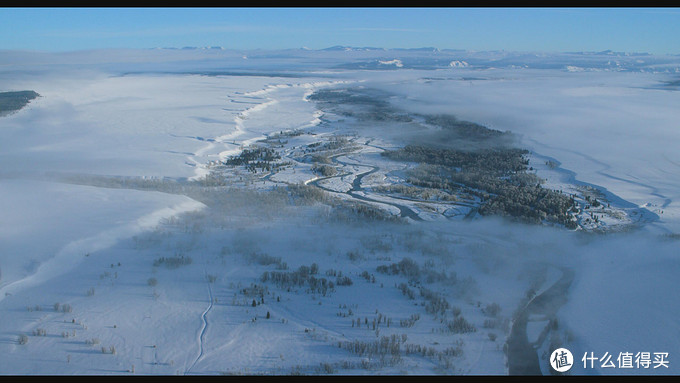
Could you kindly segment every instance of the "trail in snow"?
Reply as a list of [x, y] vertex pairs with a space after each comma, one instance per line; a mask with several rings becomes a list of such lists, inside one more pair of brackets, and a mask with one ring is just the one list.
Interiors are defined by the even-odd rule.
[[201, 314], [202, 326], [198, 338], [199, 349], [199, 353], [198, 355], [192, 364], [187, 370], [185, 374], [189, 374], [194, 367], [202, 358], [204, 354], [205, 335], [208, 327], [207, 315], [212, 309], [214, 300], [210, 281], [208, 282], [209, 304], [205, 311]]

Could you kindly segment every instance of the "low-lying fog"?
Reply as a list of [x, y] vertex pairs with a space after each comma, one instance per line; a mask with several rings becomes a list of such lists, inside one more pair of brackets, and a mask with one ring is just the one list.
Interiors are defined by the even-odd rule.
[[[494, 68], [484, 65], [464, 67], [402, 68], [346, 69], [355, 64], [391, 59], [393, 53], [281, 53], [289, 67], [262, 53], [260, 64], [243, 52], [168, 52], [136, 51], [49, 54], [0, 51], [0, 90], [33, 90], [42, 95], [19, 112], [0, 118], [0, 349], [0, 374], [55, 374], [386, 373], [507, 374], [512, 325], [524, 313], [529, 342], [537, 342], [541, 373], [550, 374], [547, 357], [555, 346], [570, 348], [575, 358], [573, 374], [679, 373], [680, 303], [675, 294], [680, 226], [679, 92], [657, 87], [672, 75], [636, 71]], [[392, 145], [433, 142], [448, 148], [461, 149], [406, 120], [364, 125], [323, 113], [307, 98], [314, 90], [343, 88], [370, 89], [397, 111], [415, 118], [443, 113], [513, 135], [499, 145], [517, 145], [557, 162], [580, 182], [596, 186], [659, 218], [622, 232], [601, 234], [520, 223], [494, 217], [409, 222], [367, 218], [363, 212], [308, 185], [289, 190], [283, 182], [271, 187], [272, 180], [230, 180], [225, 188], [188, 181], [208, 174], [207, 162], [222, 160], [268, 134], [297, 128], [319, 128], [316, 134], [353, 131], [357, 136]], [[668, 352], [669, 367], [628, 369], [584, 368], [580, 357], [592, 351], [598, 356], [628, 352]], [[351, 345], [409, 333], [392, 359], [359, 352]], [[310, 277], [300, 267], [317, 264], [318, 276], [338, 283], [328, 296], [312, 289], [307, 278], [297, 287], [267, 278]], [[524, 312], [529, 303], [573, 271], [573, 279], [550, 306]], [[369, 329], [370, 320], [380, 315], [402, 324]], [[433, 347], [431, 355], [406, 352], [408, 345]], [[289, 169], [288, 180], [304, 179], [304, 168]], [[71, 55], [82, 60], [83, 72], [70, 60]]]

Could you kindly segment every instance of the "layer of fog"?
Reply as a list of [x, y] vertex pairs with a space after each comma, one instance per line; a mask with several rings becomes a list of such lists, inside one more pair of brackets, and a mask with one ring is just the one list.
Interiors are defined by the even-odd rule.
[[[680, 228], [680, 211], [677, 204], [680, 190], [680, 157], [675, 144], [679, 139], [677, 126], [680, 116], [677, 106], [680, 101], [680, 92], [654, 88], [665, 76], [643, 73], [584, 72], [578, 73], [548, 70], [505, 70], [495, 69], [468, 71], [457, 69], [440, 72], [450, 74], [451, 78], [440, 80], [424, 80], [424, 71], [405, 74], [393, 72], [366, 76], [364, 86], [377, 88], [395, 96], [390, 101], [397, 107], [414, 113], [431, 114], [447, 114], [501, 131], [509, 131], [521, 137], [520, 145], [541, 155], [553, 158], [565, 169], [576, 172], [579, 180], [604, 187], [616, 195], [639, 206], [646, 206], [661, 216], [662, 231], [678, 232]], [[484, 79], [466, 81], [460, 77], [474, 75]]]
[[[519, 229], [516, 225], [496, 226], [485, 219], [476, 229], [489, 238], [512, 238], [503, 249], [512, 249], [505, 254], [518, 259], [543, 259], [558, 265], [570, 265], [578, 274], [569, 293], [569, 301], [559, 314], [580, 357], [585, 351], [617, 353], [621, 350], [680, 351], [676, 341], [680, 329], [672, 322], [679, 308], [669, 295], [680, 261], [676, 253], [677, 241], [658, 234], [677, 233], [680, 228], [680, 213], [677, 200], [680, 189], [680, 158], [676, 151], [679, 93], [657, 86], [668, 78], [664, 75], [640, 73], [569, 72], [550, 70], [439, 70], [436, 77], [424, 71], [370, 73], [361, 75], [363, 88], [383, 91], [396, 109], [416, 114], [446, 114], [502, 131], [510, 131], [520, 136], [519, 145], [556, 161], [565, 169], [573, 172], [577, 180], [598, 186], [635, 205], [648, 208], [660, 217], [659, 221], [638, 231], [602, 236], [594, 236], [556, 231], [549, 234], [543, 229], [531, 228]], [[410, 124], [392, 125], [392, 129], [366, 125], [365, 132], [383, 137], [391, 137], [406, 143], [422, 141], [430, 132], [415, 131], [413, 135], [407, 133]], [[464, 227], [456, 223], [446, 228], [457, 231]], [[509, 226], [517, 233], [503, 232]], [[576, 373], [593, 373], [578, 368]]]
[[[604, 353], [633, 352], [669, 352], [671, 356], [680, 352], [677, 341], [680, 331], [674, 318], [680, 315], [680, 302], [672, 298], [680, 259], [677, 253], [678, 239], [638, 231], [604, 235], [565, 231], [564, 229], [520, 224], [492, 217], [470, 221], [383, 223], [349, 215], [335, 215], [329, 208], [315, 204], [291, 207], [285, 199], [273, 198], [269, 194], [245, 192], [213, 201], [209, 194], [199, 198], [209, 207], [183, 225], [202, 231], [227, 247], [246, 244], [249, 251], [266, 253], [274, 257], [280, 257], [294, 269], [306, 262], [318, 262], [322, 269], [341, 261], [348, 248], [368, 256], [370, 247], [362, 240], [368, 237], [390, 243], [406, 244], [414, 249], [410, 252], [395, 249], [386, 253], [396, 263], [403, 257], [410, 257], [422, 266], [426, 261], [434, 261], [439, 272], [457, 273], [459, 280], [470, 277], [483, 286], [466, 292], [463, 296], [456, 295], [460, 286], [446, 289], [451, 299], [463, 299], [469, 302], [494, 301], [505, 305], [515, 305], [515, 296], [524, 294], [520, 287], [528, 280], [536, 279], [547, 270], [557, 272], [562, 268], [572, 269], [577, 275], [567, 292], [567, 302], [558, 313], [559, 328], [554, 333], [561, 346], [567, 347], [579, 358], [586, 352]], [[499, 280], [516, 278], [515, 291], [502, 290]], [[645, 373], [645, 370], [607, 371], [599, 370], [599, 373]], [[351, 270], [366, 269], [361, 260], [353, 260]], [[671, 362], [670, 368], [654, 372], [675, 374], [678, 367]], [[301, 253], [318, 254], [318, 258], [300, 258]], [[592, 374], [593, 370], [577, 369], [577, 374]], [[511, 311], [522, 309], [512, 306]]]
[[[37, 77], [29, 81], [15, 81], [24, 87], [34, 89], [43, 96], [35, 100], [22, 112], [4, 119], [0, 130], [3, 168], [1, 172], [18, 174], [54, 172], [75, 172], [116, 175], [138, 175], [164, 177], [188, 177], [194, 175], [194, 170], [184, 162], [206, 144], [199, 136], [213, 137], [233, 131], [235, 127], [234, 118], [244, 106], [240, 106], [234, 110], [224, 110], [231, 107], [227, 94], [235, 87], [240, 89], [243, 81], [229, 79], [204, 81], [199, 78], [185, 77], [110, 77], [102, 73], [95, 75]], [[254, 79], [248, 83], [252, 90], [257, 90], [266, 85], [267, 81]]]
[[[268, 228], [306, 244], [307, 233], [315, 230], [311, 247], [331, 237], [329, 244], [369, 233], [389, 233], [396, 236], [421, 229], [429, 234], [425, 237], [436, 244], [438, 232], [450, 243], [465, 242], [463, 255], [477, 260], [495, 274], [543, 263], [574, 268], [578, 274], [562, 314], [580, 352], [667, 351], [677, 355], [679, 329], [673, 318], [680, 314], [680, 304], [673, 297], [675, 276], [678, 269], [677, 242], [656, 234], [680, 231], [680, 214], [677, 206], [680, 189], [680, 158], [674, 144], [678, 142], [678, 92], [650, 89], [662, 79], [653, 74], [509, 70], [444, 70], [436, 71], [445, 80], [430, 80], [433, 71], [403, 71], [334, 73], [336, 77], [364, 80], [363, 85], [398, 96], [389, 100], [404, 111], [423, 114], [449, 114], [496, 129], [522, 134], [522, 144], [541, 154], [556, 158], [565, 169], [574, 170], [580, 180], [603, 186], [623, 198], [641, 206], [649, 203], [664, 210], [659, 229], [600, 236], [541, 227], [532, 227], [490, 218], [467, 222], [424, 223], [401, 226], [374, 223], [337, 224], [318, 217], [314, 230], [307, 227], [308, 217], [299, 213], [307, 208], [273, 204], [265, 196], [260, 199], [233, 199], [223, 205], [208, 205], [207, 216], [196, 218], [197, 222], [238, 231], [233, 234], [257, 241]], [[195, 136], [217, 136], [234, 127], [232, 111], [225, 111], [225, 93], [235, 90], [258, 90], [273, 82], [284, 83], [288, 80], [252, 77], [242, 81], [237, 78], [138, 76], [112, 77], [106, 72], [75, 74], [75, 70], [66, 76], [24, 77], [7, 86], [33, 89], [45, 96], [24, 112], [3, 120], [0, 132], [0, 171], [2, 176], [57, 171], [111, 175], [142, 175], [188, 177], [195, 173], [185, 163], [186, 156], [205, 145]], [[112, 193], [78, 195], [79, 187], [63, 191], [23, 179], [20, 184], [4, 179], [1, 183], [5, 215], [0, 227], [13, 240], [4, 242], [4, 254], [28, 253], [19, 246], [32, 245], [31, 254], [14, 263], [1, 264], [5, 283], [10, 269], [25, 274], [36, 270], [22, 269], [34, 256], [39, 264], [56, 250], [35, 248], [34, 236], [59, 235], [46, 226], [42, 231], [31, 231], [45, 221], [60, 222], [72, 233], [96, 235], [87, 212], [90, 205], [100, 213], [103, 205], [112, 214], [101, 217], [134, 225], [134, 219], [114, 214], [119, 202], [129, 195]], [[142, 197], [126, 202], [126, 209], [151, 208], [178, 201]], [[42, 210], [51, 217], [22, 217], [33, 201], [59, 208]], [[144, 70], [159, 67], [152, 61], [115, 68]], [[34, 65], [36, 72], [50, 67], [53, 55]], [[101, 55], [91, 68], [107, 67], [112, 59]], [[185, 68], [184, 64], [167, 64], [159, 57], [162, 70]], [[295, 250], [293, 245], [272, 256], [283, 256]], [[18, 232], [22, 218], [30, 228]], [[11, 79], [13, 73], [4, 71], [3, 79]], [[372, 133], [389, 135], [389, 128]], [[20, 213], [13, 214], [11, 209], [24, 206]], [[215, 70], [219, 60], [206, 65]], [[469, 75], [485, 80], [464, 80]], [[406, 141], [410, 133], [396, 138]], [[70, 67], [70, 57], [61, 62]], [[61, 193], [68, 197], [54, 200]], [[186, 115], [187, 102], [192, 111]]]
[[[504, 277], [517, 273], [518, 277], [535, 278], [543, 267], [555, 270], [566, 268], [574, 270], [576, 277], [566, 293], [568, 302], [558, 312], [559, 329], [555, 333], [557, 341], [572, 350], [578, 359], [586, 352], [593, 352], [601, 356], [605, 352], [616, 355], [620, 352], [669, 352], [671, 356], [680, 352], [680, 328], [674, 319], [680, 314], [680, 302], [673, 298], [676, 275], [680, 265], [680, 258], [677, 253], [678, 239], [639, 231], [603, 235], [569, 231], [563, 229], [521, 224], [491, 217], [470, 221], [426, 222], [403, 224], [371, 222], [337, 223], [322, 213], [312, 220], [314, 227], [309, 227], [309, 221], [290, 209], [288, 214], [272, 214], [272, 205], [261, 211], [257, 204], [240, 204], [229, 207], [228, 211], [239, 211], [241, 217], [255, 217], [269, 214], [264, 228], [252, 220], [245, 229], [235, 232], [235, 239], [248, 242], [249, 233], [254, 233], [250, 243], [267, 243], [268, 233], [275, 232], [274, 243], [279, 235], [296, 244], [287, 251], [285, 244], [279, 243], [272, 246], [280, 251], [270, 254], [284, 257], [297, 246], [317, 248], [322, 254], [340, 243], [350, 244], [358, 241], [362, 236], [393, 237], [399, 240], [415, 239], [416, 248], [422, 249], [422, 256], [415, 256], [414, 261], [421, 263], [428, 259], [436, 259], [440, 271], [459, 273], [459, 279], [466, 276], [465, 260], [475, 263], [482, 274], [471, 276], [479, 279], [484, 273], [491, 276], [491, 285], [481, 289], [482, 295], [472, 295], [467, 299], [478, 300], [490, 299], [502, 302], [514, 292], [493, 292], [493, 276]], [[604, 371], [598, 373], [645, 373], [645, 370]], [[654, 371], [666, 374], [679, 370], [671, 361], [670, 369]], [[593, 370], [576, 369], [576, 374], [592, 374]], [[223, 224], [225, 217], [216, 217], [215, 227]], [[211, 212], [204, 218], [210, 221]], [[358, 245], [359, 252], [367, 251]]]

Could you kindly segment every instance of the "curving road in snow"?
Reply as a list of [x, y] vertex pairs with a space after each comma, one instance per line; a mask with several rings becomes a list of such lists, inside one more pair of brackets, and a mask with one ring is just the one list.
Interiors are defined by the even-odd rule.
[[[208, 326], [208, 322], [207, 317], [208, 313], [212, 310], [213, 306], [214, 299], [212, 291], [211, 283], [208, 281], [209, 304], [205, 311], [201, 315], [202, 325], [197, 338], [199, 352], [195, 360], [187, 370], [185, 374], [189, 374], [196, 364], [201, 360], [204, 355], [204, 351], [205, 337]], [[207, 278], [207, 272], [206, 275]]]

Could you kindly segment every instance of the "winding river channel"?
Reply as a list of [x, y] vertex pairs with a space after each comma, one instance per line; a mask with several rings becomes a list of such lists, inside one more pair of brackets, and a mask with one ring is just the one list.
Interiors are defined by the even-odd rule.
[[[357, 174], [353, 180], [351, 189], [345, 192], [347, 194], [353, 198], [364, 201], [385, 204], [393, 206], [399, 209], [401, 218], [409, 218], [415, 221], [424, 221], [418, 214], [408, 207], [397, 203], [374, 199], [356, 193], [365, 191], [361, 185], [364, 177], [374, 173], [380, 169], [379, 167], [371, 165], [357, 164], [353, 164], [338, 160], [339, 155], [330, 157], [334, 163], [344, 166], [360, 166], [372, 168], [371, 170]], [[327, 188], [319, 184], [322, 181], [333, 178], [342, 177], [350, 174], [348, 173], [345, 173], [316, 179], [309, 183], [323, 190], [334, 193], [338, 193], [338, 191]]]
[[540, 294], [531, 299], [518, 314], [515, 319], [507, 342], [508, 348], [508, 363], [509, 375], [542, 375], [540, 365], [544, 361], [540, 361], [537, 352], [544, 340], [543, 335], [534, 343], [529, 342], [527, 334], [527, 325], [530, 315], [540, 316], [551, 321], [555, 319], [558, 309], [567, 302], [567, 292], [574, 278], [573, 270], [566, 268], [561, 268], [562, 274], [561, 278], [550, 287]]

